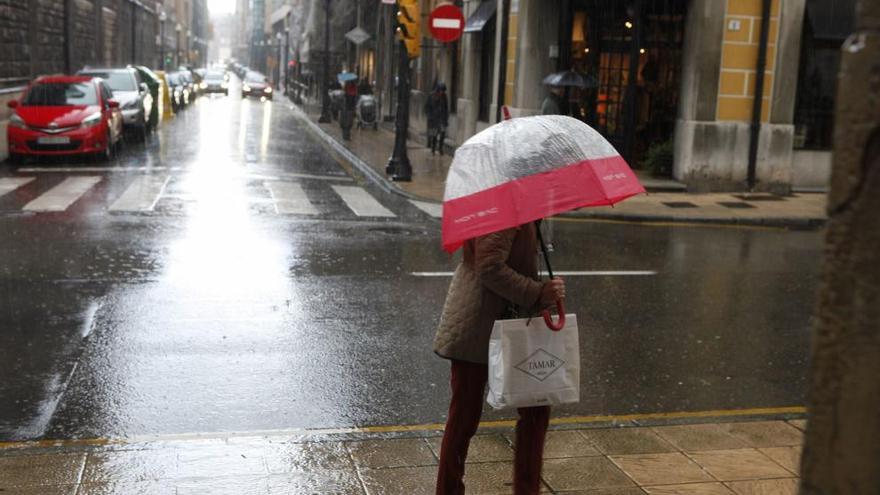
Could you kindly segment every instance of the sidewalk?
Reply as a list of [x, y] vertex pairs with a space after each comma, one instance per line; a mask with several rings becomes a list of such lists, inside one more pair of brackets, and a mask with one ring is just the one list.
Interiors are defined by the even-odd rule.
[[[784, 197], [767, 194], [725, 193], [708, 193], [702, 194], [685, 192], [683, 185], [671, 180], [657, 179], [638, 173], [649, 194], [629, 199], [613, 207], [590, 208], [568, 213], [563, 216], [628, 221], [689, 222], [812, 228], [823, 225], [828, 218], [825, 210], [826, 193], [799, 193]], [[338, 123], [317, 124], [318, 114], [301, 108], [301, 115], [309, 121], [312, 129], [331, 151], [388, 190], [398, 192], [415, 199], [438, 203], [442, 202], [446, 174], [452, 159], [449, 155], [431, 155], [430, 150], [412, 140], [408, 141], [408, 154], [413, 170], [413, 181], [408, 183], [392, 183], [386, 178], [385, 167], [393, 149], [394, 134], [385, 129], [352, 131], [352, 139], [347, 142], [342, 139]]]
[[[334, 433], [302, 435], [231, 436], [212, 438], [157, 439], [150, 441], [93, 445], [88, 441], [73, 441], [66, 444], [0, 444], [0, 492], [19, 495], [172, 494], [314, 494], [408, 495], [433, 494], [441, 432], [435, 430], [392, 434], [352, 434]], [[776, 420], [676, 425], [590, 428], [576, 425], [548, 432], [543, 473], [543, 493], [609, 495], [679, 494], [704, 495], [795, 495], [804, 420]], [[471, 443], [466, 480], [469, 495], [510, 494], [513, 456], [511, 428], [483, 428]]]

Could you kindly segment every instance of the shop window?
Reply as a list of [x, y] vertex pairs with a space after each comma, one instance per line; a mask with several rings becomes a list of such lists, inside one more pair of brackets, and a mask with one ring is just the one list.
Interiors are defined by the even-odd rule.
[[798, 149], [829, 150], [832, 146], [835, 83], [840, 62], [840, 47], [853, 28], [853, 0], [808, 0], [804, 16], [794, 121], [795, 129], [794, 147]]

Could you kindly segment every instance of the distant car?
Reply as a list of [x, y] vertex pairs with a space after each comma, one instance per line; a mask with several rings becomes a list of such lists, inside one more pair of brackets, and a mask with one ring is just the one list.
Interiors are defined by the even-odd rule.
[[200, 85], [200, 88], [203, 93], [222, 93], [228, 96], [228, 87], [226, 71], [221, 69], [212, 69], [207, 71]]
[[184, 84], [189, 91], [189, 102], [194, 101], [198, 95], [198, 83], [200, 80], [189, 70], [183, 67], [178, 71]]
[[113, 156], [122, 136], [123, 118], [118, 101], [113, 99], [111, 90], [105, 81], [87, 76], [54, 76], [38, 78], [29, 85], [20, 100], [12, 100], [7, 104], [13, 111], [6, 131], [11, 161], [20, 161], [28, 156], [98, 154], [109, 160]]
[[122, 111], [124, 128], [140, 141], [146, 141], [148, 118], [153, 99], [148, 87], [138, 72], [132, 68], [119, 68], [97, 69], [87, 68], [76, 73], [79, 75], [103, 78], [113, 92], [113, 98], [119, 102]]
[[242, 83], [242, 98], [251, 96], [264, 97], [271, 100], [273, 95], [273, 90], [265, 75], [255, 71], [251, 71], [246, 74]]
[[169, 87], [172, 105], [172, 109], [177, 113], [189, 103], [190, 99], [190, 91], [188, 85], [179, 72], [171, 72], [166, 74], [166, 77]]

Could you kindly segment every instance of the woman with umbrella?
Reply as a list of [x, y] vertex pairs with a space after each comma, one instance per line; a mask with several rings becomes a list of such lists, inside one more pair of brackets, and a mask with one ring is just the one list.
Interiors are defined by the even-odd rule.
[[[555, 303], [562, 319], [566, 289], [563, 280], [554, 278], [536, 221], [575, 208], [612, 204], [644, 191], [625, 161], [600, 134], [576, 119], [560, 116], [537, 116], [504, 121], [472, 137], [457, 150], [447, 178], [443, 208], [442, 231], [443, 248], [451, 253], [463, 246], [463, 259], [453, 276], [434, 343], [434, 353], [451, 361], [451, 400], [441, 450], [436, 492], [440, 495], [464, 494], [463, 476], [470, 439], [477, 432], [488, 375], [488, 345], [495, 319], [530, 316], [543, 310], [545, 325], [558, 331], [564, 322], [554, 323], [546, 308]], [[515, 495], [539, 493], [544, 440], [549, 421], [549, 406], [518, 408], [513, 485]], [[538, 279], [537, 254], [540, 245], [551, 280], [543, 282]]]

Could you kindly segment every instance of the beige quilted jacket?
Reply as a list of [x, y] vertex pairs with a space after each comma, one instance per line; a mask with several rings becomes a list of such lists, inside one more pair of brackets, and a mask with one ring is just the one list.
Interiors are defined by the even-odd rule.
[[494, 321], [501, 318], [511, 303], [530, 310], [537, 308], [543, 284], [537, 280], [537, 244], [535, 226], [530, 224], [480, 237], [465, 244], [462, 263], [458, 266], [451, 282], [434, 343], [434, 351], [441, 357], [485, 364], [488, 359], [488, 344]]

